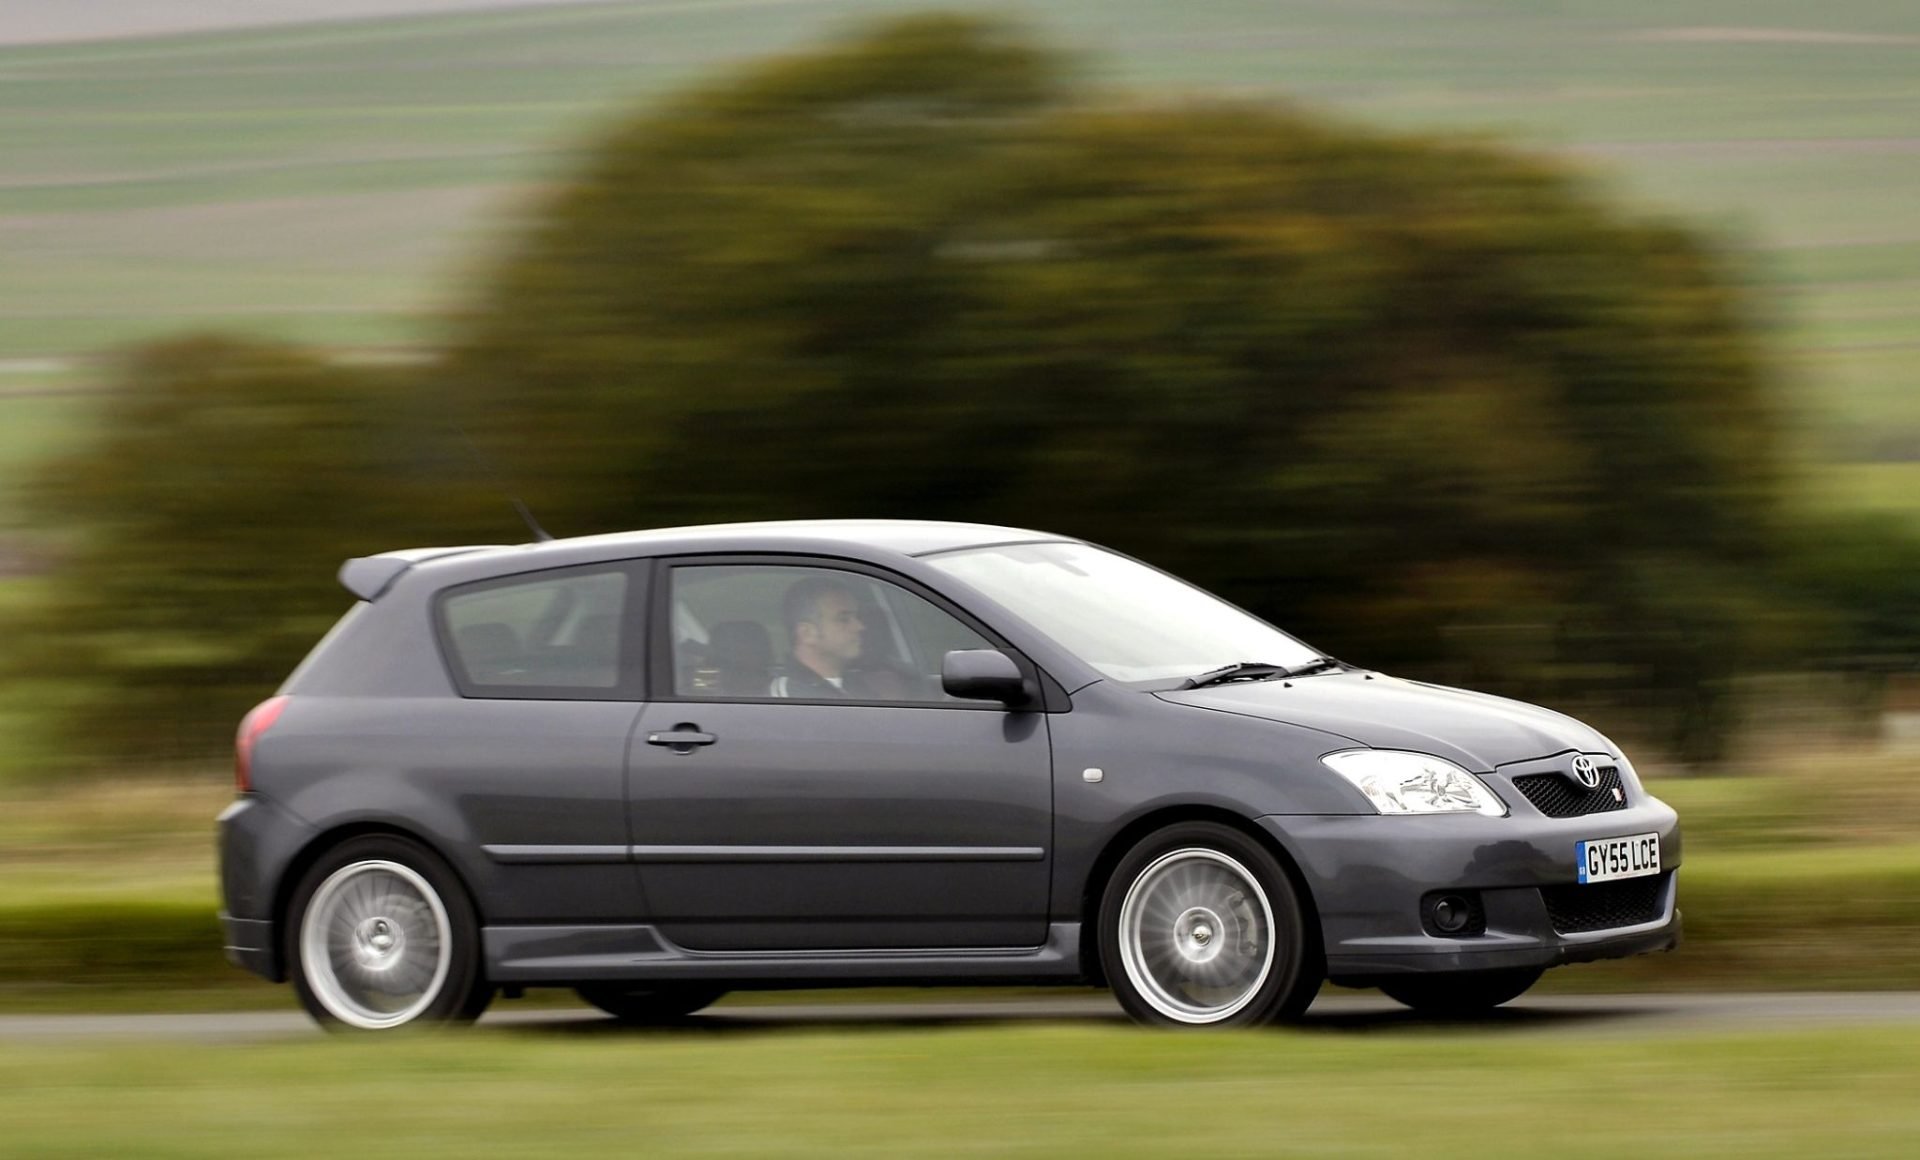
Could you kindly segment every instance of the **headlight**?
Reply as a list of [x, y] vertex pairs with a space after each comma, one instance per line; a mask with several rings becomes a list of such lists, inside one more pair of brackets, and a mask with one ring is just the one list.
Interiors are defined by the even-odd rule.
[[1453, 763], [1427, 754], [1386, 750], [1353, 750], [1324, 755], [1322, 762], [1357, 787], [1381, 814], [1426, 814], [1471, 812], [1493, 817], [1506, 816], [1507, 808], [1481, 780]]

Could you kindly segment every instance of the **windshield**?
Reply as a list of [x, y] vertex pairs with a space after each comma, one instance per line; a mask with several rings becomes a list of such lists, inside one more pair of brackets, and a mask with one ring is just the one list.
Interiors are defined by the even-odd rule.
[[965, 549], [928, 557], [928, 564], [973, 586], [1112, 679], [1130, 683], [1185, 678], [1249, 660], [1291, 668], [1312, 662], [1319, 655], [1295, 639], [1202, 590], [1132, 560], [1080, 543], [1041, 543]]

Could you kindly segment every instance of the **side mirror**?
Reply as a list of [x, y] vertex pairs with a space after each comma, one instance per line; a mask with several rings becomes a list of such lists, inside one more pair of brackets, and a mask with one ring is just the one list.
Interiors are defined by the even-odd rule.
[[945, 693], [956, 698], [1000, 701], [1012, 709], [1032, 702], [1034, 690], [1013, 659], [1001, 651], [990, 649], [948, 651], [942, 659], [942, 688]]

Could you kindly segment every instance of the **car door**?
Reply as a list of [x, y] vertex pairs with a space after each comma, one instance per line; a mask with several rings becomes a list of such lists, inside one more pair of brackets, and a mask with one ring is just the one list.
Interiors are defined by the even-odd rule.
[[397, 703], [392, 710], [415, 751], [404, 763], [432, 800], [450, 803], [479, 858], [480, 889], [488, 922], [632, 921], [640, 909], [624, 819], [626, 751], [638, 713], [645, 659], [639, 635], [646, 616], [646, 561], [599, 564], [516, 574], [447, 589], [434, 600], [435, 629], [459, 698]]
[[[653, 701], [645, 707], [630, 754], [629, 823], [647, 905], [662, 934], [684, 947], [714, 951], [1036, 946], [1045, 938], [1051, 856], [1051, 762], [1046, 714], [945, 697], [938, 687], [939, 658], [949, 648], [998, 646], [984, 628], [903, 579], [843, 562], [691, 557], [663, 563], [654, 598]], [[837, 675], [819, 629], [820, 593], [840, 620]]]

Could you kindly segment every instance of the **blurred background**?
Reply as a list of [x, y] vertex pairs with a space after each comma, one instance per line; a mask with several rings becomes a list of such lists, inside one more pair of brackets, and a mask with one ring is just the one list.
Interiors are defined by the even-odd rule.
[[845, 0], [642, 0], [638, 2], [14, 0], [0, 7], [0, 1004], [46, 1006], [253, 1003], [257, 989], [218, 961], [210, 843], [234, 727], [346, 607], [339, 562], [392, 547], [524, 540], [509, 490], [559, 536], [690, 522], [836, 515], [966, 519], [1040, 527], [1102, 541], [1206, 585], [1352, 663], [1518, 696], [1589, 718], [1625, 745], [1686, 823], [1689, 950], [1678, 956], [1554, 973], [1564, 987], [1920, 985], [1920, 67], [1920, 7], [1892, 0], [1623, 0], [1600, 6], [1509, 0], [1037, 0], [988, 6]]

